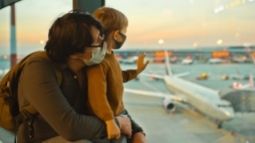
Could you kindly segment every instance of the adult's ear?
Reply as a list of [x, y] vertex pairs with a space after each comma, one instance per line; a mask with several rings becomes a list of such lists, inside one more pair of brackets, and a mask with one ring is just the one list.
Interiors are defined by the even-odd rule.
[[79, 58], [78, 54], [72, 54], [72, 56], [71, 54], [69, 58], [72, 59], [78, 59]]
[[85, 51], [82, 53], [78, 53], [70, 55], [70, 58], [75, 60], [86, 59], [90, 59], [92, 57], [91, 52], [92, 51], [87, 50], [85, 53]]
[[87, 50], [82, 53], [82, 58], [89, 60], [92, 56], [92, 51], [91, 50]]

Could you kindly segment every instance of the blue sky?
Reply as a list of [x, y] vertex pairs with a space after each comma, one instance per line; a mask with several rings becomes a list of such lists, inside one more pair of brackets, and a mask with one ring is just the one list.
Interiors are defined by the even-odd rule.
[[[128, 34], [127, 32], [128, 39], [123, 48], [158, 48], [159, 46], [163, 46], [169, 48], [191, 48], [211, 46], [245, 45], [255, 44], [255, 32], [253, 29], [253, 25], [255, 25], [255, 4], [254, 0], [159, 0], [155, 1], [141, 0], [106, 0], [106, 5], [120, 10], [128, 17], [129, 21]], [[54, 20], [59, 16], [71, 10], [72, 6], [72, 0], [22, 0], [16, 4], [16, 9], [17, 13], [16, 17], [17, 21], [17, 46], [19, 51], [28, 51], [42, 49], [47, 39], [48, 30]], [[0, 52], [8, 52], [9, 42], [10, 18], [9, 20], [10, 8], [8, 7], [0, 10]], [[158, 43], [159, 40], [164, 41], [162, 45]]]

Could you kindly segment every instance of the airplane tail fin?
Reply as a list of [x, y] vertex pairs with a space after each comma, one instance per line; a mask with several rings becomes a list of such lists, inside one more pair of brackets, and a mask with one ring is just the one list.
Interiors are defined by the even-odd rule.
[[252, 88], [254, 88], [254, 82], [253, 75], [251, 73], [249, 76], [249, 86]]
[[166, 75], [171, 76], [173, 76], [172, 70], [170, 64], [169, 58], [169, 54], [167, 50], [164, 51], [165, 57], [165, 65]]
[[169, 58], [169, 54], [167, 50], [164, 51], [165, 55], [165, 65], [166, 75], [168, 76], [181, 77], [189, 75], [191, 73], [187, 72], [183, 73], [173, 74], [172, 69]]

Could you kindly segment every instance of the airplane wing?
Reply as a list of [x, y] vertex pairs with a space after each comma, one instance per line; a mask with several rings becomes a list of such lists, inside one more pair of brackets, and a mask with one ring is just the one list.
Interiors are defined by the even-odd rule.
[[141, 95], [146, 96], [154, 97], [165, 98], [169, 98], [174, 101], [180, 102], [184, 102], [187, 101], [183, 98], [176, 95], [168, 94], [166, 94], [158, 92], [144, 91], [145, 90], [130, 89], [126, 88], [125, 87], [124, 92], [129, 93]]
[[[152, 78], [157, 79], [163, 80], [165, 76], [163, 75], [154, 74], [150, 73], [142, 73], [138, 76], [144, 76]], [[190, 74], [189, 72], [183, 72], [185, 73], [180, 73], [172, 75], [175, 77], [182, 77], [186, 76]]]
[[186, 76], [190, 74], [190, 72], [186, 72], [182, 73], [174, 74], [175, 77], [181, 77]]
[[156, 74], [146, 73], [142, 73], [138, 76], [143, 76], [152, 78], [157, 79], [163, 80], [165, 78], [163, 77], [165, 76]]
[[152, 92], [140, 90], [130, 89], [125, 88], [124, 91], [127, 93], [137, 94], [139, 95], [155, 97], [162, 98], [163, 100], [163, 107], [169, 112], [174, 112], [175, 110], [176, 104], [180, 103], [184, 103], [185, 101], [186, 100], [178, 96], [174, 95], [167, 94], [156, 92]]

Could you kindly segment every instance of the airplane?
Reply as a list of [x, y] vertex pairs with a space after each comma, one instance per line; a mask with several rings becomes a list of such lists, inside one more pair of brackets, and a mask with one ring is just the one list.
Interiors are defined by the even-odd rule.
[[170, 59], [170, 63], [176, 63], [178, 60], [177, 56], [172, 56]]
[[243, 84], [239, 82], [236, 81], [232, 83], [231, 88], [236, 89], [234, 90], [239, 90], [248, 89], [255, 90], [254, 79], [252, 74], [250, 74], [249, 77], [249, 82], [247, 84]]
[[224, 60], [219, 58], [211, 58], [208, 60], [209, 64], [219, 64], [224, 62]]
[[248, 58], [245, 56], [235, 56], [237, 57], [233, 57], [232, 60], [231, 58], [232, 62], [237, 63], [243, 63], [247, 62]]
[[[193, 107], [201, 113], [207, 117], [213, 120], [217, 124], [218, 128], [222, 128], [223, 122], [228, 121], [234, 118], [235, 111], [232, 105], [232, 102], [221, 98], [224, 97], [221, 92], [194, 83], [180, 78], [181, 77], [187, 75], [187, 73], [173, 74], [170, 68], [170, 64], [168, 58], [167, 52], [165, 52], [165, 59], [166, 75], [149, 75], [155, 78], [162, 79], [166, 85], [167, 89], [174, 94], [164, 94], [156, 92], [152, 92], [140, 90], [130, 89], [125, 88], [125, 92], [134, 94], [150, 96], [163, 98], [163, 105], [166, 110], [170, 111], [174, 111], [176, 103], [186, 103]], [[148, 76], [148, 74], [146, 74], [143, 75]]]
[[[237, 80], [248, 80], [248, 83], [244, 84], [238, 81], [236, 81], [232, 82], [231, 86], [230, 87], [235, 90], [243, 90], [247, 89], [250, 90], [254, 90], [255, 92], [255, 88], [254, 81], [255, 79], [251, 73], [250, 74], [245, 76], [243, 75], [241, 75], [237, 70], [238, 74], [236, 75], [232, 75], [232, 79]], [[255, 64], [255, 61], [252, 63]]]
[[189, 56], [185, 57], [182, 61], [182, 64], [184, 64], [188, 65], [193, 63], [193, 60], [191, 56]]

